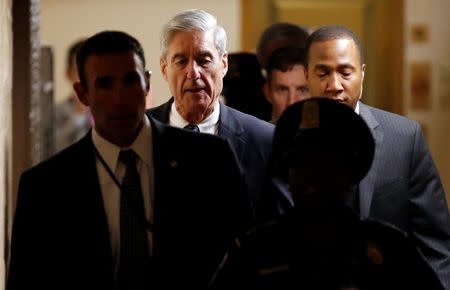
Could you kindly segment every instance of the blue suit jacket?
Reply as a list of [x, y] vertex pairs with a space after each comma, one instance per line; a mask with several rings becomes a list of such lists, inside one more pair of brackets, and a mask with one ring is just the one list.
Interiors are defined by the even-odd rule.
[[[246, 193], [244, 178], [234, 154], [226, 141], [211, 135], [194, 133], [170, 127], [150, 118], [152, 128], [154, 167], [154, 219], [152, 263], [155, 267], [151, 274], [155, 289], [180, 289], [188, 285], [196, 289], [205, 288], [234, 237], [248, 227], [252, 216]], [[108, 227], [100, 189], [91, 134], [89, 132], [83, 139], [54, 156], [23, 173], [20, 182], [12, 235], [11, 256], [7, 289], [113, 289], [113, 265]], [[219, 170], [227, 172], [227, 183], [218, 174]]]
[[[248, 186], [249, 201], [255, 209], [257, 203], [261, 198], [261, 191], [268, 173], [269, 155], [270, 155], [274, 128], [273, 124], [263, 121], [252, 116], [241, 112], [220, 103], [220, 114], [219, 121], [218, 136], [224, 138], [229, 141], [237, 156], [240, 163], [243, 168]], [[169, 116], [171, 107], [174, 100], [172, 97], [169, 101], [157, 107], [150, 109], [149, 112], [153, 117], [164, 123], [169, 123]]]
[[442, 283], [449, 289], [450, 285], [450, 218], [443, 188], [437, 171], [425, 141], [419, 124], [404, 117], [368, 106], [360, 102], [360, 115], [367, 123], [374, 137], [376, 145], [375, 155], [371, 169], [359, 185], [360, 199], [360, 212], [362, 217], [369, 217], [379, 219], [393, 224], [412, 235], [416, 240], [427, 260], [438, 275]]

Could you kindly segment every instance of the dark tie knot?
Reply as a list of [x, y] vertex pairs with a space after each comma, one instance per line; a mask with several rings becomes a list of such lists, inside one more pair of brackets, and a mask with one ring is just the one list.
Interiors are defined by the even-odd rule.
[[137, 154], [131, 149], [127, 149], [129, 150], [124, 150], [120, 151], [119, 157], [119, 161], [123, 162], [127, 167], [130, 166], [135, 166], [137, 157]]
[[197, 125], [193, 124], [189, 124], [185, 126], [184, 129], [195, 132], [200, 132], [199, 127]]

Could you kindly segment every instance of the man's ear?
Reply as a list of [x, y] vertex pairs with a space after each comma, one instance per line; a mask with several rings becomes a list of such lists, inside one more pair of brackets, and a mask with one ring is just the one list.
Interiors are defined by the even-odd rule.
[[146, 91], [148, 94], [150, 90], [150, 85], [151, 71], [147, 70], [145, 72]]
[[361, 67], [362, 77], [361, 82], [365, 81], [364, 80], [365, 73], [365, 69], [366, 65], [364, 64], [363, 63]]
[[87, 95], [87, 91], [81, 83], [81, 82], [78, 81], [73, 84], [73, 88], [75, 91], [79, 100], [83, 105], [88, 106], [89, 106], [89, 102], [86, 96]]
[[165, 57], [161, 57], [160, 60], [160, 64], [161, 72], [165, 81], [168, 81], [167, 74], [167, 61], [166, 63]]
[[226, 77], [225, 76], [228, 70], [228, 54], [229, 53], [225, 52], [222, 57], [221, 61], [223, 66], [222, 75], [222, 77]]
[[364, 83], [365, 69], [366, 65], [364, 64], [362, 64], [361, 69], [361, 80], [360, 85], [361, 83], [360, 89], [360, 93], [359, 100], [361, 100], [363, 91]]
[[266, 79], [263, 85], [263, 92], [265, 97], [268, 101], [268, 102], [272, 104], [272, 101], [270, 97], [270, 84], [267, 82], [270, 82]]

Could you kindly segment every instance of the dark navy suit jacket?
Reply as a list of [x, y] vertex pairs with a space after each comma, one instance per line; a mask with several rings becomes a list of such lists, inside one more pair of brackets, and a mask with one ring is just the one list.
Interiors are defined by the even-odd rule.
[[[211, 135], [195, 133], [167, 126], [150, 117], [152, 129], [154, 165], [154, 220], [152, 262], [155, 270], [150, 273], [156, 289], [180, 289], [188, 285], [196, 289], [205, 288], [234, 237], [248, 227], [252, 216], [243, 175], [233, 152], [225, 140]], [[83, 139], [47, 160], [24, 172], [21, 177], [12, 235], [11, 256], [7, 289], [113, 289], [113, 265], [109, 232], [98, 179], [94, 149], [90, 132]], [[219, 170], [227, 172], [226, 182], [218, 175]]]
[[[382, 222], [369, 219], [360, 219], [358, 215], [349, 209], [336, 209], [332, 215], [321, 221], [300, 209], [287, 211], [280, 217], [266, 224], [254, 228], [240, 239], [239, 247], [232, 248], [225, 263], [220, 268], [213, 283], [213, 289], [218, 290], [246, 289], [283, 290], [299, 289], [332, 290], [344, 289], [379, 290], [405, 289], [412, 290], [444, 290], [438, 278], [408, 235], [394, 226]], [[336, 231], [329, 231], [330, 226]]]
[[[250, 202], [255, 209], [256, 204], [261, 198], [261, 194], [264, 184], [264, 180], [266, 180], [274, 128], [272, 124], [236, 110], [220, 103], [220, 114], [219, 121], [218, 136], [224, 138], [229, 141], [231, 146], [234, 150], [244, 170], [250, 196]], [[150, 109], [149, 112], [153, 117], [164, 123], [169, 123], [169, 116], [171, 107], [174, 100], [172, 97], [169, 101], [157, 107]], [[226, 176], [223, 181], [226, 182]], [[262, 206], [257, 208], [264, 208]]]
[[377, 109], [366, 105], [360, 102], [360, 116], [365, 120], [372, 132], [376, 145], [375, 155], [371, 169], [359, 185], [360, 199], [360, 213], [362, 217], [370, 217], [388, 222], [411, 234], [416, 241], [428, 261], [446, 287], [450, 289], [450, 218], [443, 188], [438, 173], [427, 146], [421, 129], [418, 123], [401, 116]]

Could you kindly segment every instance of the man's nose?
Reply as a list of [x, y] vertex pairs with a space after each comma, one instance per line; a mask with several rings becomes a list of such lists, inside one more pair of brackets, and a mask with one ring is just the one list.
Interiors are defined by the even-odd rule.
[[187, 75], [188, 79], [192, 79], [195, 80], [199, 78], [200, 78], [200, 73], [199, 69], [200, 69], [199, 65], [194, 61], [187, 66]]
[[112, 92], [112, 99], [111, 101], [115, 104], [120, 104], [124, 102], [125, 99], [126, 101], [126, 89], [123, 85], [117, 84], [119, 85], [115, 85]]
[[298, 101], [300, 97], [300, 96], [299, 92], [295, 89], [290, 89], [287, 98], [287, 105], [290, 105]]
[[330, 74], [327, 80], [327, 91], [332, 92], [339, 92], [343, 90], [343, 86], [342, 85], [339, 77], [337, 73], [333, 73], [331, 74]]

